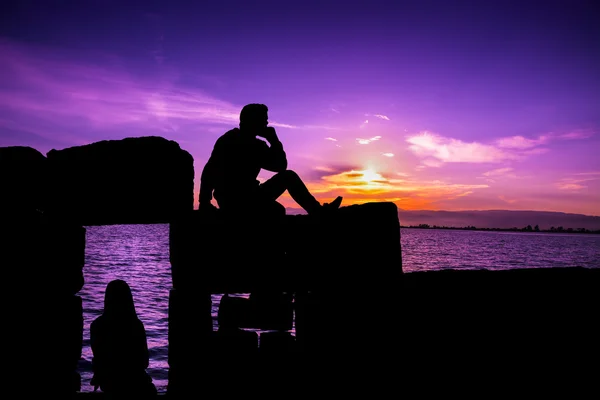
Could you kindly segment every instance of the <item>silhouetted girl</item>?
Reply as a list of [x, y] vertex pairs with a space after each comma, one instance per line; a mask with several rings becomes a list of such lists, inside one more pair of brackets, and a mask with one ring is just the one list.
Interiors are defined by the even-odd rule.
[[142, 322], [137, 316], [130, 287], [124, 280], [116, 280], [110, 281], [106, 288], [103, 313], [92, 322], [90, 329], [91, 346], [93, 354], [92, 366], [94, 374], [91, 383], [96, 391], [98, 387], [108, 395], [118, 396], [122, 395], [133, 398], [155, 396], [157, 392], [151, 378], [146, 371], [149, 365], [149, 354], [147, 345], [145, 329]]

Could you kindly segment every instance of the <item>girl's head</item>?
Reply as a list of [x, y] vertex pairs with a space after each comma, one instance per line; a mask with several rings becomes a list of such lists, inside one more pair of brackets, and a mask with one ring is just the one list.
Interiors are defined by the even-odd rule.
[[131, 290], [129, 286], [124, 280], [117, 279], [108, 283], [105, 293], [104, 308], [104, 315], [114, 317], [127, 317], [136, 316], [136, 313]]

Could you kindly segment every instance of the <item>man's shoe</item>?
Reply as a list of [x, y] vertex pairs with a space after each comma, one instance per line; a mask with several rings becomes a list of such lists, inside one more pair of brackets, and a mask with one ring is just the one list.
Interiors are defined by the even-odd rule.
[[331, 211], [336, 210], [340, 207], [342, 200], [343, 199], [342, 196], [338, 196], [335, 200], [330, 203], [327, 203], [323, 204], [323, 209], [327, 211]]

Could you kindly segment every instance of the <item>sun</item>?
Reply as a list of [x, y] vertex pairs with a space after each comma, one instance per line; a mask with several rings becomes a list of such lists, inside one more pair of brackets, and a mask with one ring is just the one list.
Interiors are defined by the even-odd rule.
[[376, 172], [372, 169], [368, 168], [366, 169], [362, 171], [361, 170], [362, 174], [361, 180], [367, 183], [368, 184], [372, 184], [382, 180], [383, 179], [382, 175]]

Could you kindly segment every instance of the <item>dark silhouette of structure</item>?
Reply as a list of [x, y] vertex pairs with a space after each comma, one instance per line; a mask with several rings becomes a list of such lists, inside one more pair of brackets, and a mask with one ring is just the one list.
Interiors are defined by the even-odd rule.
[[83, 225], [92, 225], [168, 223], [178, 215], [194, 208], [194, 175], [193, 158], [190, 153], [180, 148], [179, 143], [160, 137], [148, 136], [139, 138], [127, 138], [120, 140], [107, 140], [56, 150], [50, 150], [47, 154], [47, 180], [46, 207], [45, 211], [62, 219], [69, 218]]
[[[417, 381], [419, 392], [438, 387], [448, 398], [448, 387], [438, 379], [458, 374], [461, 393], [480, 382], [477, 371], [494, 379], [484, 390], [515, 389], [518, 375], [533, 383], [535, 376], [542, 376], [534, 390], [568, 384], [570, 389], [586, 387], [597, 392], [600, 326], [597, 322], [600, 268], [524, 268], [509, 270], [446, 270], [403, 273], [398, 209], [391, 201], [341, 207], [328, 218], [313, 218], [309, 215], [285, 215], [285, 231], [246, 223], [243, 218], [226, 221], [219, 216], [193, 209], [193, 158], [175, 143], [155, 136], [104, 142], [49, 152], [46, 157], [29, 147], [0, 148], [0, 260], [5, 276], [1, 298], [6, 310], [3, 325], [7, 369], [5, 391], [18, 393], [19, 397], [56, 396], [66, 398], [80, 390], [80, 377], [76, 370], [81, 355], [83, 323], [81, 298], [77, 294], [84, 284], [85, 225], [169, 222], [169, 250], [173, 287], [169, 293], [169, 369], [168, 398], [187, 398], [208, 395], [213, 388], [217, 394], [303, 396], [369, 393], [370, 397], [388, 396], [391, 390], [404, 394]], [[224, 298], [221, 333], [212, 331], [211, 299], [213, 293], [254, 293], [251, 299]], [[153, 391], [143, 369], [148, 362], [145, 342], [138, 339], [139, 362], [132, 385], [138, 380], [140, 392], [128, 398]], [[276, 262], [265, 262], [265, 248], [267, 230], [285, 237]], [[93, 347], [108, 328], [104, 315], [93, 325]], [[280, 293], [293, 293], [295, 338], [290, 337], [290, 300]], [[256, 336], [240, 330], [250, 325], [276, 330]], [[130, 339], [142, 337], [143, 325], [133, 321]], [[136, 315], [128, 292], [129, 316]]]
[[[332, 203], [321, 205], [309, 191], [299, 176], [292, 170], [288, 170], [286, 154], [274, 128], [268, 126], [268, 108], [265, 104], [252, 104], [243, 107], [240, 114], [240, 127], [229, 130], [217, 140], [210, 157], [202, 172], [199, 198], [200, 210], [212, 210], [213, 206], [211, 202], [213, 195], [220, 208], [228, 213], [247, 214], [247, 206], [254, 213], [263, 216], [272, 216], [285, 215], [285, 208], [275, 200], [287, 190], [293, 199], [310, 215], [318, 215], [327, 210], [339, 208], [342, 199], [339, 195]], [[277, 173], [262, 184], [256, 179], [262, 169]], [[264, 138], [269, 144], [262, 140], [258, 137]], [[244, 208], [240, 209], [241, 204]]]
[[94, 374], [91, 383], [96, 390], [99, 386], [104, 393], [114, 398], [152, 397], [156, 395], [157, 391], [150, 376], [145, 372], [149, 365], [149, 354], [147, 344], [145, 328], [137, 315], [130, 287], [125, 281], [117, 279], [108, 283], [106, 290], [103, 314], [96, 318], [90, 326], [90, 338], [93, 355], [92, 366]]

